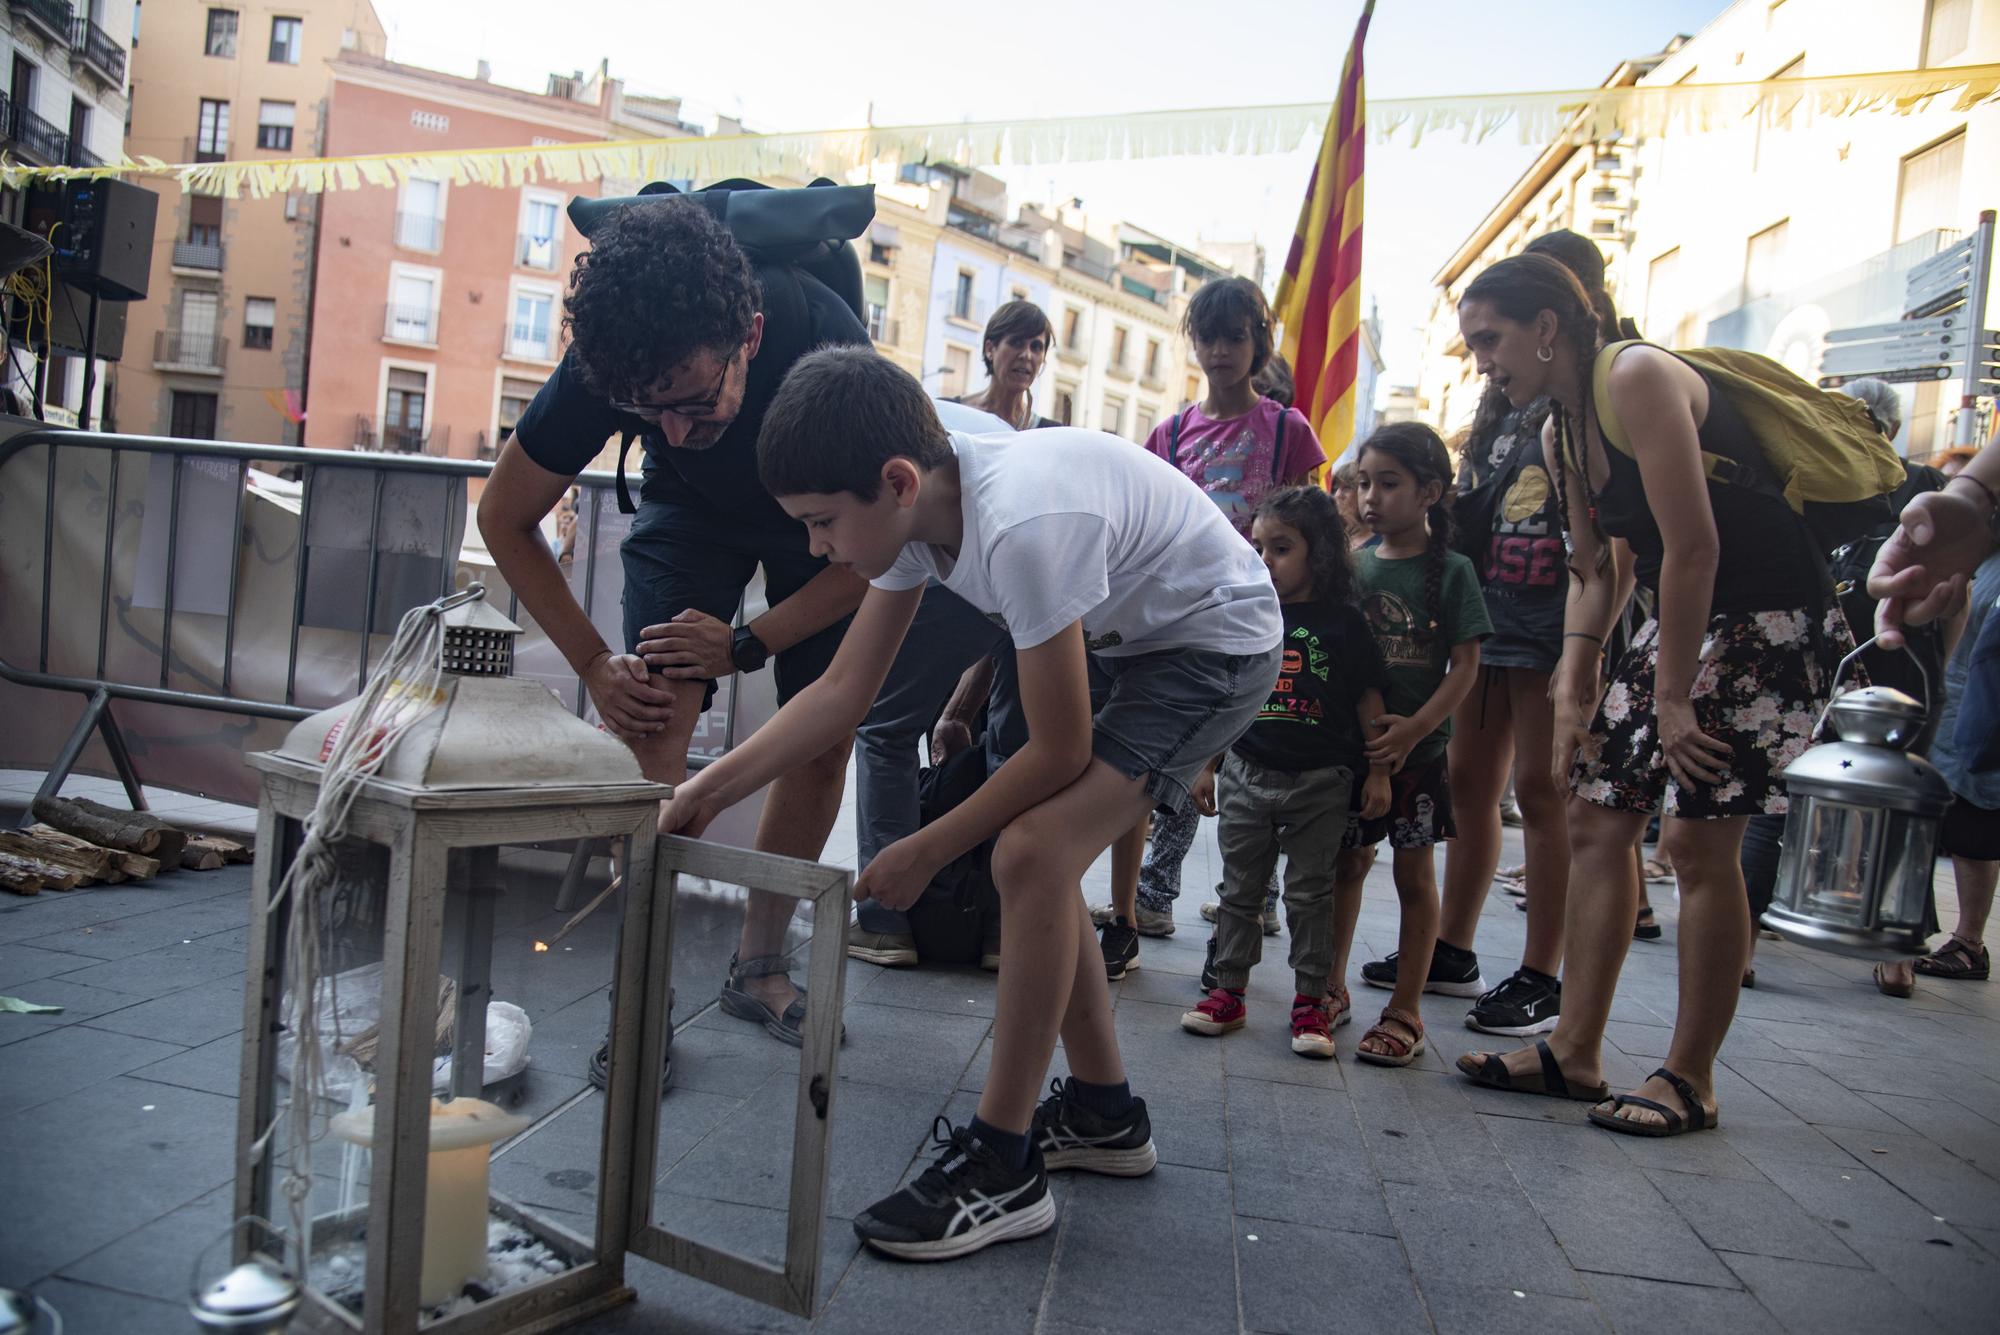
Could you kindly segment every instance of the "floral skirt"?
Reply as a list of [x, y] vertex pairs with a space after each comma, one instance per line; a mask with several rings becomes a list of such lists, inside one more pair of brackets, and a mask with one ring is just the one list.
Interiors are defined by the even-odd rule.
[[1591, 744], [1580, 751], [1571, 775], [1572, 791], [1585, 800], [1610, 809], [1709, 819], [1783, 813], [1788, 809], [1781, 771], [1811, 744], [1811, 732], [1824, 706], [1840, 659], [1853, 648], [1852, 636], [1838, 608], [1718, 614], [1710, 619], [1699, 654], [1692, 695], [1697, 725], [1708, 735], [1731, 746], [1732, 757], [1717, 784], [1684, 785], [1670, 775], [1659, 741], [1654, 695], [1659, 623], [1648, 621], [1619, 660], [1591, 725]]

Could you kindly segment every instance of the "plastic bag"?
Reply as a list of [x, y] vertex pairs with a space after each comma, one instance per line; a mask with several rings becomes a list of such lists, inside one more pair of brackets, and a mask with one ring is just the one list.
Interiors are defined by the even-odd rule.
[[[320, 980], [315, 988], [328, 1098], [348, 1102], [356, 1080], [371, 1079], [380, 1019], [383, 966], [378, 961]], [[532, 1025], [525, 1011], [514, 1004], [496, 1000], [488, 1003], [482, 1085], [490, 1085], [519, 1073], [528, 1066]], [[444, 1093], [448, 1089], [452, 1061], [455, 985], [450, 978], [441, 977], [437, 1053], [433, 1069], [433, 1093]], [[276, 1057], [280, 1076], [289, 1074], [296, 1052], [297, 1016], [293, 994], [287, 992], [280, 1008], [287, 1020]]]

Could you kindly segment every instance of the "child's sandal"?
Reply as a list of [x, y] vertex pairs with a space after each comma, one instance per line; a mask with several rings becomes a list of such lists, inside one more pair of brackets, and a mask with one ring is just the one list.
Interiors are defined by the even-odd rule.
[[[1361, 1062], [1392, 1067], [1406, 1067], [1423, 1054], [1426, 1048], [1424, 1025], [1420, 1017], [1394, 1006], [1384, 1008], [1377, 1023], [1364, 1033], [1355, 1054]], [[1389, 1047], [1387, 1052], [1372, 1052], [1365, 1046], [1370, 1039], [1376, 1039]], [[1391, 1023], [1402, 1025], [1413, 1037], [1408, 1037], [1386, 1026]]]
[[1330, 989], [1327, 995], [1327, 1002], [1330, 1019], [1330, 1028], [1338, 1028], [1351, 1022], [1352, 1018], [1352, 1003], [1350, 994], [1344, 984]]

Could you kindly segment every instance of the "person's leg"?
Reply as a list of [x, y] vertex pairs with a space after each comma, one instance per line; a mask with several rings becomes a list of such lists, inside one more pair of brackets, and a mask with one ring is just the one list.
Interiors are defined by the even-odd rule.
[[1279, 811], [1278, 843], [1285, 856], [1284, 893], [1291, 942], [1288, 961], [1294, 973], [1295, 994], [1307, 997], [1325, 997], [1334, 968], [1335, 946], [1334, 885], [1351, 798], [1353, 777], [1346, 769], [1325, 769], [1298, 776]]
[[1747, 987], [1754, 976], [1754, 960], [1761, 917], [1772, 903], [1781, 852], [1780, 842], [1786, 816], [1766, 814], [1749, 818], [1745, 831], [1740, 857], [1750, 921], [1744, 979]]
[[[1516, 752], [1538, 762], [1515, 767], [1514, 792], [1521, 812], [1526, 866], [1527, 937], [1521, 964], [1545, 975], [1558, 976], [1561, 972], [1570, 874], [1570, 846], [1567, 819], [1567, 797], [1540, 758], [1550, 755], [1553, 744], [1553, 708], [1549, 696], [1549, 674], [1510, 668], [1506, 673]], [[1454, 813], [1464, 811], [1454, 790]], [[1463, 818], [1460, 814], [1460, 840], [1464, 835]]]
[[1078, 1080], [1094, 1085], [1118, 1085], [1126, 1079], [1112, 1026], [1109, 988], [1081, 893], [1081, 874], [1116, 837], [1129, 831], [1152, 804], [1143, 778], [1129, 778], [1098, 759], [1074, 784], [1013, 821], [1001, 835], [993, 854], [993, 870], [1007, 924], [1002, 945], [992, 1062], [978, 1109], [979, 1120], [1008, 1132], [1026, 1134], [1059, 1031], [1071, 1071]]
[[1111, 848], [1111, 900], [1114, 916], [1123, 917], [1129, 922], [1136, 914], [1137, 890], [1147, 844], [1150, 814], [1144, 815], [1127, 831], [1120, 835]]
[[1329, 990], [1345, 988], [1359, 915], [1362, 905], [1366, 878], [1375, 861], [1375, 848], [1372, 843], [1361, 847], [1342, 848], [1335, 863], [1333, 915], [1333, 963], [1329, 973]]
[[1278, 812], [1280, 793], [1268, 793], [1251, 780], [1252, 768], [1233, 754], [1225, 758], [1222, 774], [1228, 776], [1228, 784], [1219, 783], [1218, 847], [1223, 861], [1223, 887], [1216, 927], [1215, 973], [1221, 987], [1241, 992], [1247, 987], [1248, 975], [1261, 958], [1264, 891], [1279, 858]]
[[1182, 865], [1197, 833], [1201, 817], [1190, 804], [1177, 813], [1161, 812], [1155, 815], [1152, 836], [1140, 871], [1136, 895], [1137, 908], [1144, 911], [1145, 917], [1133, 916], [1143, 935], [1162, 936], [1171, 934], [1173, 906], [1180, 892]]
[[[1485, 669], [1478, 684], [1453, 716], [1453, 733], [1448, 749], [1449, 778], [1459, 835], [1447, 848], [1438, 938], [1463, 950], [1473, 950], [1479, 917], [1500, 862], [1502, 839], [1499, 800], [1508, 780], [1516, 748], [1509, 681], [1516, 674], [1510, 669]], [[1528, 883], [1531, 916], [1534, 912], [1534, 893], [1539, 890], [1531, 860]], [[1531, 756], [1547, 754], [1524, 747], [1522, 753]]]
[[[759, 820], [754, 843], [756, 850], [814, 862], [820, 857], [841, 805], [850, 742], [844, 742], [771, 783]], [[752, 890], [748, 895], [737, 957], [739, 962], [785, 953], [785, 936], [798, 902], [787, 897]], [[785, 972], [740, 979], [738, 984], [781, 1017], [799, 994], [797, 987]]]
[[[1398, 847], [1393, 850], [1393, 867], [1401, 917], [1398, 941], [1398, 974], [1388, 1006], [1413, 1016], [1419, 1014], [1419, 1004], [1429, 973], [1431, 958], [1437, 940], [1438, 896], [1434, 867], [1434, 844], [1417, 847]], [[1372, 1030], [1363, 1036], [1359, 1046], [1361, 1052], [1389, 1056], [1399, 1056], [1394, 1043]], [[1387, 1021], [1391, 1032], [1406, 1036], [1410, 1046], [1420, 1040], [1421, 1034], [1393, 1021]]]
[[1955, 876], [1958, 919], [1952, 935], [1975, 947], [1984, 943], [1984, 931], [1989, 918], [1996, 892], [1996, 882], [2000, 882], [2000, 861], [1984, 860], [1955, 856], [1951, 859]]

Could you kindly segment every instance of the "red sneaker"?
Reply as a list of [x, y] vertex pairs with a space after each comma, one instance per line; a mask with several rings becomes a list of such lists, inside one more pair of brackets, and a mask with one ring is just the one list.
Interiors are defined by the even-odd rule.
[[1292, 1050], [1299, 1055], [1319, 1059], [1331, 1059], [1335, 1054], [1331, 1020], [1326, 999], [1297, 994], [1294, 1000], [1291, 1013]]
[[1209, 1036], [1217, 1036], [1243, 1027], [1247, 1019], [1247, 1010], [1242, 993], [1217, 987], [1195, 1008], [1184, 1013], [1181, 1019], [1182, 1027], [1192, 1033]]

